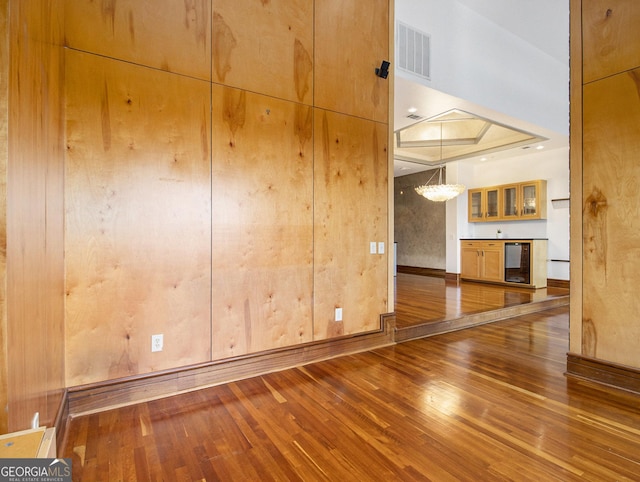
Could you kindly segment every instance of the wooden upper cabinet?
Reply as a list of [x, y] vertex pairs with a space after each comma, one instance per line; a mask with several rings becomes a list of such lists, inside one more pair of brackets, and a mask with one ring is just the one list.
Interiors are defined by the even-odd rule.
[[[390, 61], [389, 42], [389, 0], [315, 0], [315, 105], [321, 108], [385, 123], [388, 123], [389, 80], [376, 76], [375, 71], [384, 59]], [[394, 68], [391, 64], [390, 75]]]
[[251, 0], [217, 0], [213, 2], [212, 37], [213, 82], [300, 103], [311, 105], [313, 92], [313, 0], [272, 0], [268, 2]]
[[468, 189], [469, 203], [468, 218], [468, 222], [491, 221], [498, 220], [500, 212], [500, 202], [501, 190], [497, 187]]
[[545, 219], [547, 214], [546, 180], [541, 180], [530, 181], [482, 188], [468, 189], [468, 222], [482, 222], [539, 219]]
[[211, 68], [211, 14], [209, 2], [177, 2], [173, 0], [122, 0], [115, 2], [84, 0], [67, 0], [64, 5], [66, 45], [75, 49], [158, 69], [190, 76], [204, 80], [210, 80]]
[[583, 79], [585, 84], [617, 73], [634, 69], [640, 66], [640, 11], [637, 7], [638, 0], [591, 0], [582, 4], [583, 66]]
[[500, 216], [500, 220], [546, 219], [547, 211], [546, 180], [537, 180], [505, 185], [501, 187], [501, 200], [502, 206]]

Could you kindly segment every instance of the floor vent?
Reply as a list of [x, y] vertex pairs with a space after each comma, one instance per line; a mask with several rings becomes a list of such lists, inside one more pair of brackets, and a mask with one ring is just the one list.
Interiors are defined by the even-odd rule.
[[430, 80], [430, 36], [427, 34], [414, 29], [398, 21], [397, 26], [397, 39], [396, 43], [397, 47], [396, 58], [398, 68], [415, 74]]

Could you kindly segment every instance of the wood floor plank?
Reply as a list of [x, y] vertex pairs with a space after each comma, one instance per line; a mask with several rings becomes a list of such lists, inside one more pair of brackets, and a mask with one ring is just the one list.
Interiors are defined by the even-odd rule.
[[73, 458], [73, 480], [232, 480], [316, 480], [557, 481], [590, 480], [594, 481], [637, 480], [640, 469], [640, 395], [564, 376], [568, 343], [568, 306], [558, 307], [468, 329], [411, 341], [363, 353], [346, 356], [181, 395], [71, 419], [62, 455]]
[[495, 285], [473, 282], [462, 281], [458, 283], [435, 277], [403, 273], [398, 273], [395, 279], [396, 307], [396, 326], [401, 329], [413, 325], [458, 318], [462, 316], [497, 309], [521, 305], [533, 302], [568, 296], [569, 290], [564, 288], [556, 288], [550, 287], [536, 290], [514, 286]]

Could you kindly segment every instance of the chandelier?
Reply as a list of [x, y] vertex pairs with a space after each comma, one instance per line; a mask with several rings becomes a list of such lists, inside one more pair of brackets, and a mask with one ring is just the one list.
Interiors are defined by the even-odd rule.
[[415, 190], [418, 194], [429, 200], [437, 202], [443, 202], [454, 198], [460, 194], [465, 190], [465, 186], [461, 184], [442, 184], [442, 172], [443, 168], [441, 165], [438, 170], [439, 177], [438, 184], [428, 184], [435, 176], [436, 172], [434, 172], [430, 179], [424, 185], [416, 187]]

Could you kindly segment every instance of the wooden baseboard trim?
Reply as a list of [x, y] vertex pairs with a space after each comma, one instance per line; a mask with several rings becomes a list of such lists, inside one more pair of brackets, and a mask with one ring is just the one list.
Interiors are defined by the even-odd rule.
[[567, 368], [566, 375], [569, 376], [591, 381], [612, 387], [640, 394], [640, 370], [631, 367], [593, 358], [571, 353], [567, 353]]
[[570, 289], [570, 280], [550, 279], [551, 278], [547, 279], [547, 287], [559, 288]]
[[456, 283], [456, 284], [460, 283], [460, 274], [458, 273], [451, 273], [447, 272], [446, 274], [445, 272], [445, 281], [448, 282]]
[[68, 391], [66, 388], [62, 395], [55, 419], [54, 424], [56, 431], [56, 449], [59, 454], [64, 448], [66, 442], [67, 424], [69, 417]]
[[68, 412], [69, 418], [174, 395], [252, 377], [345, 355], [374, 349], [394, 344], [395, 312], [380, 316], [380, 329], [372, 332], [313, 342], [225, 360], [205, 363], [161, 372], [106, 381], [101, 383], [72, 387], [68, 389]]
[[398, 265], [396, 270], [400, 273], [420, 275], [424, 276], [428, 276], [440, 278], [445, 278], [445, 270], [441, 269], [429, 268], [417, 267], [402, 265]]

